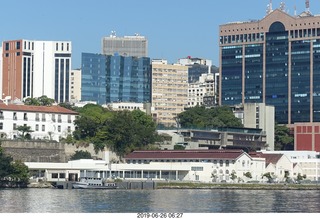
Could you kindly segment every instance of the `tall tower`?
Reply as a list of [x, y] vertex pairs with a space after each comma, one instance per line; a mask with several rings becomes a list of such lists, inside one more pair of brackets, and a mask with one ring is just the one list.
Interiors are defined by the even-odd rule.
[[69, 75], [71, 68], [71, 54], [72, 50], [70, 41], [41, 41], [19, 40], [3, 41], [3, 47], [2, 84], [2, 98], [10, 95], [13, 100], [17, 98], [21, 100], [26, 97], [39, 97], [45, 95], [59, 103], [69, 101]]
[[220, 70], [221, 75], [220, 79], [220, 105], [233, 105], [249, 103], [264, 103], [275, 107], [275, 117], [277, 123], [284, 124], [293, 124], [297, 122], [320, 122], [320, 55], [320, 29], [318, 25], [319, 20], [319, 16], [313, 16], [308, 13], [303, 12], [298, 16], [291, 16], [282, 10], [276, 9], [263, 19], [258, 21], [229, 23], [224, 25], [220, 25]]

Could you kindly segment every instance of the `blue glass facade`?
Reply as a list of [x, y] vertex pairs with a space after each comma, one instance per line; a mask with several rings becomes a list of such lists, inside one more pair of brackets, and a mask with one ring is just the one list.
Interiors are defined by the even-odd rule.
[[82, 89], [81, 93], [82, 97], [82, 101], [97, 101], [98, 104], [103, 104], [115, 102], [133, 102], [142, 103], [151, 102], [151, 65], [150, 58], [146, 57], [136, 58], [138, 57], [127, 56], [94, 54], [82, 53]]
[[265, 103], [269, 105], [275, 106], [275, 116], [276, 122], [283, 124], [292, 124], [298, 122], [320, 122], [320, 30], [319, 26], [320, 22], [318, 18], [313, 16], [305, 17], [302, 19], [299, 17], [292, 17], [282, 11], [276, 10], [260, 21], [229, 24], [220, 27], [220, 44], [221, 76], [220, 105], [234, 105], [248, 103]]
[[105, 55], [88, 53], [82, 53], [82, 67], [81, 72], [82, 76], [81, 87], [81, 101], [95, 101], [101, 105], [106, 103], [106, 59]]

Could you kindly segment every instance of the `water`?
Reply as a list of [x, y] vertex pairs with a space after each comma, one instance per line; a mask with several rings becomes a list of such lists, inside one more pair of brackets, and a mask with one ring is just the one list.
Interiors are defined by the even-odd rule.
[[27, 189], [0, 189], [0, 212], [3, 213], [120, 213], [159, 212], [208, 213], [312, 213], [320, 213], [320, 191], [292, 190], [286, 191], [246, 190], [180, 190], [172, 189], [150, 190], [82, 190], [42, 189], [31, 188]]

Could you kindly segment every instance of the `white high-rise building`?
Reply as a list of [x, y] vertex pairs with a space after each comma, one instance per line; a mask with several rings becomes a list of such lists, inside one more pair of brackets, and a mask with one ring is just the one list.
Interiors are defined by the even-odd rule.
[[3, 55], [2, 66], [2, 75], [1, 73], [2, 85], [1, 89], [2, 98], [8, 96], [12, 99], [23, 99], [27, 97], [31, 97], [35, 98], [45, 95], [49, 98], [54, 99], [57, 103], [70, 101], [70, 87], [69, 76], [71, 69], [71, 59], [72, 49], [70, 41], [43, 41], [21, 40], [14, 40], [12, 41], [4, 41], [2, 51]]

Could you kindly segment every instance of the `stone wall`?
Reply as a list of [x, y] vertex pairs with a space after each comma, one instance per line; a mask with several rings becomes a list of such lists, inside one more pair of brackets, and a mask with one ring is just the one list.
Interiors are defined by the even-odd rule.
[[[6, 154], [12, 156], [14, 160], [20, 160], [24, 162], [52, 162], [63, 163], [68, 162], [69, 158], [77, 151], [81, 150], [90, 152], [94, 159], [105, 159], [106, 152], [101, 152], [95, 153], [94, 148], [92, 144], [86, 147], [80, 147], [76, 145], [56, 142], [46, 141], [33, 141], [11, 140], [1, 140], [1, 146]], [[114, 154], [108, 152], [108, 159], [116, 159]]]

